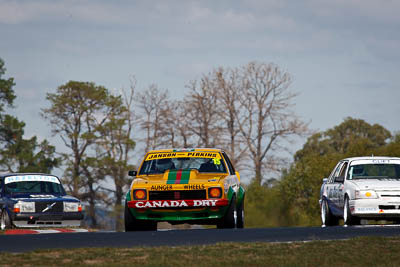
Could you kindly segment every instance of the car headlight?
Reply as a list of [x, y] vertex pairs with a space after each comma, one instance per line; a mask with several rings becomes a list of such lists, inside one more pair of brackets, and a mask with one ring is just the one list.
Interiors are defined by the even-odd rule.
[[146, 200], [147, 198], [147, 193], [146, 189], [134, 189], [133, 194], [135, 200]]
[[76, 202], [63, 202], [64, 208], [64, 212], [78, 212], [82, 211], [82, 207], [81, 207], [80, 203]]
[[35, 212], [35, 203], [33, 202], [24, 202], [18, 201], [14, 206], [14, 212], [18, 213], [23, 212]]
[[377, 195], [375, 191], [373, 190], [356, 190], [355, 193], [355, 199], [376, 199], [377, 197]]
[[210, 187], [208, 190], [208, 194], [209, 198], [221, 198], [222, 196], [222, 191], [220, 187]]

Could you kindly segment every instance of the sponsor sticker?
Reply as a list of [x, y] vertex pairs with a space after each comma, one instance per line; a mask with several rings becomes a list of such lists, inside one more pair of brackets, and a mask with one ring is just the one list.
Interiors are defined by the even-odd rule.
[[204, 190], [206, 188], [204, 184], [186, 184], [188, 185], [184, 185], [183, 188], [186, 190]]
[[5, 178], [4, 183], [7, 184], [15, 182], [38, 181], [49, 182], [60, 184], [60, 183], [59, 179], [53, 176], [35, 175], [18, 175], [16, 176], [9, 176]]
[[53, 198], [57, 198], [53, 195], [30, 195], [31, 198], [36, 198], [40, 199], [38, 198], [42, 199]]
[[390, 163], [390, 160], [387, 160], [382, 159], [378, 160], [372, 160], [373, 163], [379, 163], [377, 164], [381, 163], [380, 164], [388, 163], [386, 164]]
[[216, 200], [173, 200], [155, 201], [157, 200], [151, 201], [129, 201], [128, 203], [128, 207], [131, 208], [145, 209], [152, 208], [170, 208], [193, 207], [214, 207], [227, 206], [229, 202], [228, 201], [227, 199], [220, 199]]
[[210, 158], [214, 159], [214, 162], [220, 162], [220, 154], [217, 152], [160, 152], [156, 153], [152, 153], [148, 154], [145, 160], [147, 161], [150, 160], [168, 158], [183, 158], [187, 157], [204, 158]]
[[165, 191], [172, 190], [172, 185], [153, 185], [152, 187], [151, 185], [151, 190], [160, 191]]
[[356, 210], [359, 212], [377, 212], [378, 210], [378, 208], [370, 207], [358, 207]]
[[[172, 185], [168, 184], [164, 185], [152, 185], [150, 189], [150, 190], [155, 191], [168, 191], [173, 190], [173, 189]], [[185, 190], [202, 190], [206, 189], [206, 186], [203, 184], [186, 184], [188, 185], [184, 185], [183, 188]]]

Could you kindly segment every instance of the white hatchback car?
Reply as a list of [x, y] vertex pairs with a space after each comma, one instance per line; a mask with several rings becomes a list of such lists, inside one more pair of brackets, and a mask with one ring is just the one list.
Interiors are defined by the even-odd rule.
[[400, 158], [390, 157], [357, 157], [343, 159], [337, 164], [328, 178], [324, 178], [320, 193], [320, 201], [322, 225], [338, 225], [339, 219], [343, 218], [345, 225], [355, 225], [360, 224], [360, 219], [379, 219], [390, 220], [400, 222]]

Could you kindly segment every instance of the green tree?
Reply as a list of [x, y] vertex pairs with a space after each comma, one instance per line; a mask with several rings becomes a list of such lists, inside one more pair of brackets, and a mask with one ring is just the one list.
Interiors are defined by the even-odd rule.
[[282, 215], [284, 214], [281, 210], [282, 205], [281, 204], [280, 192], [278, 187], [269, 187], [265, 184], [261, 185], [257, 184], [254, 179], [246, 188], [246, 199], [245, 203], [246, 221], [246, 227], [269, 227], [286, 226], [286, 220]]
[[23, 139], [25, 123], [17, 120], [16, 118], [9, 115], [6, 115], [2, 117], [0, 124], [0, 138], [2, 146], [0, 153], [0, 165], [3, 171], [14, 172], [33, 172], [50, 173], [54, 167], [58, 166], [60, 162], [60, 159], [54, 156], [55, 152], [55, 147], [50, 145], [47, 140], [44, 140], [40, 143], [38, 143], [36, 135], [29, 139]]
[[58, 166], [60, 162], [59, 158], [55, 157], [55, 147], [50, 145], [48, 141], [44, 140], [39, 143], [36, 136], [34, 136], [29, 139], [24, 139], [24, 131], [25, 123], [19, 120], [15, 117], [4, 113], [5, 111], [5, 107], [12, 107], [16, 97], [14, 93], [13, 87], [15, 83], [13, 78], [3, 79], [2, 77], [5, 73], [4, 61], [0, 57], [0, 168], [2, 171], [15, 172], [37, 172], [50, 173], [54, 167]]
[[14, 79], [14, 78], [3, 79], [2, 76], [5, 74], [6, 70], [4, 61], [0, 58], [0, 113], [4, 112], [4, 109], [5, 105], [12, 106], [13, 102], [16, 97], [13, 90], [13, 86], [15, 86]]
[[103, 174], [110, 178], [114, 184], [114, 190], [111, 190], [111, 199], [109, 203], [113, 208], [113, 213], [115, 220], [115, 229], [119, 231], [123, 230], [123, 219], [121, 215], [123, 214], [123, 207], [122, 203], [126, 190], [130, 183], [127, 174], [129, 169], [134, 169], [133, 165], [129, 164], [131, 153], [134, 149], [136, 144], [131, 138], [133, 132], [134, 120], [133, 106], [135, 93], [135, 83], [133, 83], [129, 92], [122, 90], [122, 97], [116, 97], [113, 103], [114, 106], [106, 123], [100, 128], [101, 137], [96, 144], [97, 157], [99, 164], [103, 167], [98, 170], [104, 170]]
[[301, 160], [303, 156], [308, 154], [321, 155], [319, 156], [335, 153], [347, 156], [358, 155], [366, 155], [370, 154], [386, 144], [391, 139], [391, 133], [381, 125], [375, 124], [372, 125], [360, 119], [355, 119], [348, 116], [340, 125], [321, 133], [316, 133], [309, 138], [301, 150], [297, 151], [295, 155], [295, 161]]
[[100, 166], [94, 146], [102, 137], [101, 129], [107, 122], [117, 106], [119, 108], [120, 99], [112, 96], [106, 88], [102, 86], [98, 86], [90, 82], [69, 81], [69, 82], [58, 87], [56, 93], [48, 93], [46, 98], [50, 103], [50, 107], [42, 110], [42, 116], [49, 121], [52, 128], [52, 134], [60, 137], [70, 152], [63, 154], [67, 167], [65, 171], [65, 182], [71, 194], [89, 203], [88, 215], [92, 222], [92, 226], [96, 227], [97, 223], [95, 213], [95, 208], [96, 204], [103, 199], [104, 195], [101, 191], [100, 181], [105, 180], [105, 167]]
[[396, 157], [400, 157], [400, 132], [397, 132], [392, 138], [390, 142], [385, 146], [381, 148], [379, 155], [384, 155]]

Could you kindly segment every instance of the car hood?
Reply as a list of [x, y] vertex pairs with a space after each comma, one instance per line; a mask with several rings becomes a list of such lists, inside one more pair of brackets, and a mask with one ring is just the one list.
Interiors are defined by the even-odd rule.
[[385, 190], [383, 191], [390, 190], [400, 190], [400, 180], [396, 179], [361, 179], [359, 180], [354, 180], [348, 181], [348, 182], [353, 184], [361, 190], [366, 190], [370, 189], [379, 190]]
[[186, 184], [191, 183], [189, 184], [196, 183], [219, 183], [220, 179], [225, 178], [228, 174], [212, 173], [200, 173], [196, 170], [178, 170], [170, 171], [168, 170], [162, 174], [154, 175], [139, 176], [134, 180], [134, 184]]

